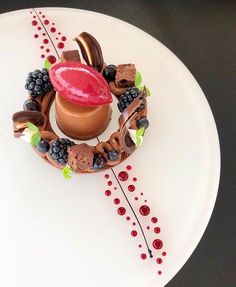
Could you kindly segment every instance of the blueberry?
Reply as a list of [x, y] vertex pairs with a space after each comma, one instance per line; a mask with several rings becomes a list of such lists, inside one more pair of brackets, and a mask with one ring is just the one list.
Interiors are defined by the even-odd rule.
[[36, 146], [36, 148], [39, 152], [44, 153], [45, 153], [49, 150], [50, 146], [48, 142], [45, 140], [41, 140]]
[[116, 150], [112, 150], [108, 152], [108, 159], [112, 161], [114, 161], [118, 159], [119, 158], [119, 154]]
[[104, 168], [106, 164], [106, 160], [103, 156], [99, 154], [95, 154], [94, 156], [93, 163], [93, 169], [98, 170]]
[[149, 127], [149, 120], [148, 122], [147, 118], [140, 118], [137, 122], [137, 126], [139, 129], [143, 127], [146, 129]]
[[39, 111], [40, 109], [39, 103], [36, 101], [32, 99], [29, 99], [25, 101], [23, 105], [23, 109], [27, 111]]
[[113, 81], [115, 80], [116, 72], [117, 67], [114, 65], [109, 65], [104, 69], [103, 74], [103, 76], [106, 80], [108, 82]]

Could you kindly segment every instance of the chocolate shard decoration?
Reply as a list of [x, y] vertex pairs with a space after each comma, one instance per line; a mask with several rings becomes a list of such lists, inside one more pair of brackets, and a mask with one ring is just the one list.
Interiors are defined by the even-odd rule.
[[116, 77], [115, 81], [117, 86], [117, 87], [121, 88], [134, 86], [135, 82], [135, 79], [136, 69], [134, 64], [122, 64], [117, 66]]
[[101, 48], [98, 42], [93, 36], [86, 32], [83, 32], [75, 38], [75, 40], [78, 44], [81, 50], [81, 51], [83, 58], [87, 64], [95, 69], [100, 73], [103, 68], [104, 62]]
[[64, 62], [81, 62], [80, 55], [79, 56], [79, 51], [77, 50], [66, 50], [68, 51], [63, 51], [61, 57], [61, 61]]
[[20, 137], [23, 131], [27, 126], [27, 122], [30, 122], [35, 125], [39, 127], [44, 127], [46, 122], [46, 118], [41, 112], [35, 111], [20, 111], [12, 115], [13, 124], [14, 134], [15, 137]]

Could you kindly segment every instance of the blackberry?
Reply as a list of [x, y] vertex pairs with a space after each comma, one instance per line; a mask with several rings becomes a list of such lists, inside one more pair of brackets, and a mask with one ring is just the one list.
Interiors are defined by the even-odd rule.
[[50, 81], [47, 69], [42, 69], [42, 71], [41, 71], [37, 69], [32, 72], [29, 73], [27, 78], [26, 80], [25, 89], [28, 90], [30, 96], [34, 98], [40, 96], [44, 96], [48, 91], [52, 90], [53, 87]]
[[66, 165], [68, 159], [68, 155], [67, 148], [76, 144], [68, 139], [62, 138], [59, 139], [53, 140], [53, 141], [50, 145], [49, 153], [52, 159], [58, 164], [62, 165]]
[[107, 82], [114, 81], [115, 81], [116, 72], [117, 68], [115, 65], [109, 65], [104, 69], [103, 74], [103, 76], [106, 80]]
[[106, 160], [103, 156], [99, 154], [95, 154], [93, 160], [93, 169], [98, 170], [104, 168], [106, 164]]
[[[129, 87], [126, 92], [122, 95], [121, 96], [117, 105], [119, 110], [121, 113], [132, 103], [134, 99], [138, 97], [141, 92], [138, 88], [134, 87]], [[137, 109], [136, 111], [138, 112], [142, 110], [145, 107], [146, 101], [145, 97], [142, 98], [142, 102], [140, 105]]]

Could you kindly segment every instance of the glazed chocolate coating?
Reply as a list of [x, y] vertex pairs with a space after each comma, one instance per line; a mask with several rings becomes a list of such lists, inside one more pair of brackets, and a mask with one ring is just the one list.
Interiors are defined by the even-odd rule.
[[75, 40], [78, 44], [81, 50], [82, 55], [84, 59], [87, 64], [95, 69], [99, 72], [101, 72], [103, 68], [104, 63], [102, 51], [100, 46], [98, 42], [93, 36], [86, 32], [84, 32], [75, 38]]

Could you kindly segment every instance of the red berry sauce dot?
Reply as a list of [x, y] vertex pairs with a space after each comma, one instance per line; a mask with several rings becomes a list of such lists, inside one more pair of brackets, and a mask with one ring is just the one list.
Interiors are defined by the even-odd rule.
[[45, 55], [43, 54], [42, 53], [41, 58], [45, 58]]
[[150, 226], [147, 226], [147, 230], [150, 230]]
[[49, 42], [49, 40], [48, 39], [44, 39], [43, 42], [44, 44], [48, 44]]
[[34, 38], [38, 39], [37, 38], [40, 36], [38, 34], [34, 34]]
[[36, 28], [40, 31], [41, 29], [41, 27]]
[[134, 226], [137, 224], [134, 222], [131, 224]]
[[157, 264], [162, 264], [162, 259], [161, 258], [157, 258], [156, 261]]
[[136, 176], [135, 178], [134, 176], [133, 181], [136, 182], [137, 180]]
[[126, 213], [126, 209], [123, 207], [119, 207], [117, 210], [118, 214], [122, 216]]
[[133, 198], [137, 201], [138, 199], [138, 197]]
[[127, 181], [129, 177], [127, 172], [125, 171], [121, 171], [118, 175], [118, 177], [120, 181]]
[[163, 246], [163, 242], [159, 239], [155, 239], [152, 244], [155, 249], [161, 249]]
[[33, 20], [32, 23], [33, 26], [35, 26], [39, 23], [35, 20]]
[[154, 230], [154, 232], [157, 234], [161, 232], [159, 231], [161, 231], [159, 227], [155, 227]]
[[42, 36], [46, 36], [46, 33], [42, 33]]
[[33, 18], [35, 19], [36, 17], [34, 14]]
[[61, 32], [58, 32], [58, 35], [61, 35]]
[[52, 23], [52, 25], [55, 25], [55, 23]]
[[114, 187], [114, 190], [117, 190], [117, 187]]
[[143, 193], [140, 193], [141, 196], [143, 196]]
[[162, 252], [162, 256], [166, 256], [166, 252], [164, 252], [166, 251]]
[[119, 198], [115, 198], [113, 202], [114, 202], [114, 204], [118, 205], [120, 203], [120, 199]]
[[42, 15], [42, 18], [45, 18], [45, 15]]
[[157, 223], [158, 221], [159, 220], [155, 217], [152, 217], [151, 219], [152, 223]]
[[145, 203], [147, 203], [147, 200], [144, 200]]
[[160, 270], [156, 273], [159, 275], [163, 274], [162, 273]]
[[150, 209], [149, 206], [145, 205], [142, 205], [139, 210], [139, 211], [141, 215], [146, 216], [150, 213]]
[[52, 64], [53, 64], [57, 61], [56, 60], [55, 56], [51, 55], [50, 54], [47, 58], [48, 61]]
[[66, 41], [67, 38], [64, 36], [62, 36], [61, 39], [62, 41]]
[[134, 237], [138, 236], [137, 235], [137, 231], [136, 230], [132, 230], [131, 232], [131, 236]]
[[144, 260], [148, 257], [147, 256], [145, 253], [142, 253], [140, 256], [141, 259]]
[[45, 46], [40, 46], [40, 49], [43, 49], [44, 47]]
[[142, 245], [140, 244], [137, 246], [140, 248], [142, 248]]
[[134, 192], [135, 190], [135, 186], [134, 185], [130, 185], [129, 184], [128, 189], [130, 192]]
[[107, 183], [109, 187], [110, 186], [112, 185], [112, 181], [108, 181]]
[[49, 20], [44, 20], [44, 24], [47, 25], [49, 24]]
[[127, 164], [126, 168], [128, 171], [132, 170], [132, 166], [128, 165]]
[[109, 177], [108, 173], [107, 175], [106, 173], [104, 176], [105, 179], [108, 179]]
[[46, 52], [49, 53], [50, 51], [50, 49], [46, 49]]
[[34, 12], [30, 11], [30, 15], [31, 14]]
[[129, 215], [128, 217], [127, 215], [126, 220], [129, 221], [130, 219]]
[[39, 13], [40, 14], [42, 14], [41, 10]]
[[106, 196], [110, 196], [111, 195], [111, 191], [110, 190], [106, 190], [105, 193]]
[[58, 37], [56, 37], [56, 40], [58, 40]]
[[63, 49], [64, 47], [64, 43], [60, 42], [57, 44], [57, 46], [59, 49]]
[[50, 30], [51, 33], [55, 33], [56, 32], [56, 28], [54, 27], [53, 26]]

